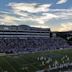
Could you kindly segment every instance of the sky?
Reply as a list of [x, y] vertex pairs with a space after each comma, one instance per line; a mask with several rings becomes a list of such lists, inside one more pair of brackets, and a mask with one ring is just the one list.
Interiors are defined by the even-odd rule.
[[46, 28], [50, 28], [52, 32], [53, 31], [67, 31], [72, 30], [72, 0], [0, 0], [0, 25], [28, 25], [34, 27]]

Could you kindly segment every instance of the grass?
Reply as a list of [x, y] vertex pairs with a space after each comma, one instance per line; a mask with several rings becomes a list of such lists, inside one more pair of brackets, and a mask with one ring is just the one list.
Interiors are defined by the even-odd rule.
[[62, 57], [67, 55], [70, 59], [71, 62], [72, 60], [72, 49], [64, 49], [66, 50], [62, 50], [48, 51], [33, 53], [24, 54], [20, 55], [22, 54], [18, 55], [10, 55], [0, 56], [0, 72], [5, 72], [3, 71], [12, 72], [34, 72], [38, 70], [43, 69], [44, 66], [41, 65], [41, 61], [38, 61], [37, 58], [42, 56], [46, 58], [52, 58], [52, 62], [55, 62], [53, 61], [58, 60], [61, 64], [61, 59]]

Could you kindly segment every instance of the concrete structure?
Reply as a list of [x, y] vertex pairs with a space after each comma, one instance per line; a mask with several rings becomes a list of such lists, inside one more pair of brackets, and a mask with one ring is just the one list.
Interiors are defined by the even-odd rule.
[[48, 27], [47, 29], [35, 28], [24, 25], [22, 26], [4, 26], [3, 28], [3, 25], [0, 29], [0, 37], [3, 38], [9, 38], [9, 37], [11, 38], [14, 37], [12, 38], [16, 37], [20, 38], [31, 37], [50, 37], [50, 29]]

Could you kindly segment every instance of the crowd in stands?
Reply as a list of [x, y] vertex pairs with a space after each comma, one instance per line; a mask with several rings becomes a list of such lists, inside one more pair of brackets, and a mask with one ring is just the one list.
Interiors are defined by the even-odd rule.
[[48, 50], [53, 50], [63, 48], [68, 48], [69, 46], [65, 40], [59, 37], [50, 37], [52, 38], [46, 37], [26, 37], [28, 38], [24, 37], [26, 38], [0, 38], [0, 52], [3, 52], [10, 53], [8, 52], [12, 53], [25, 52], [34, 52]]

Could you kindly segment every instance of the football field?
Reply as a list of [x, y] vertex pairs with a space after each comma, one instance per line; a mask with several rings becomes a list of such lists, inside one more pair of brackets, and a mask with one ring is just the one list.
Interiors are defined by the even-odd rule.
[[[64, 63], [63, 62], [64, 60], [65, 63], [70, 62], [72, 62], [72, 49], [67, 49], [63, 50], [57, 50], [53, 51], [55, 50], [51, 51], [38, 52], [34, 53], [23, 54], [11, 55], [7, 55], [9, 54], [5, 55], [0, 55], [0, 72], [36, 72], [38, 70], [44, 69], [46, 63], [47, 63], [52, 66], [55, 61], [56, 61], [60, 64]], [[49, 61], [50, 59], [50, 63]], [[63, 58], [63, 61], [62, 60]]]

